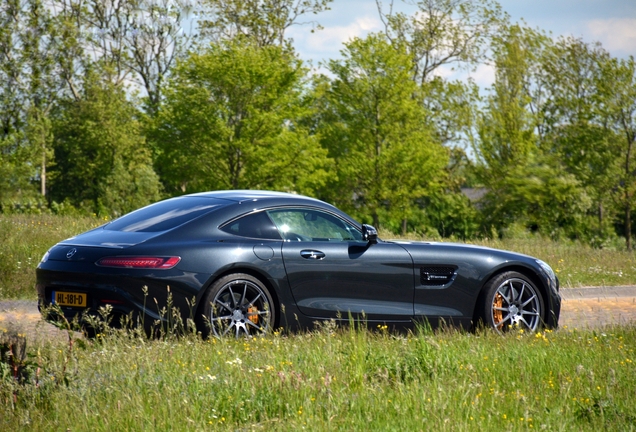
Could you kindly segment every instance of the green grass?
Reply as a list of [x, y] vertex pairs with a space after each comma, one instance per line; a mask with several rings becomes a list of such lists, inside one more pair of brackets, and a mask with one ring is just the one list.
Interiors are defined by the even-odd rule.
[[[95, 218], [76, 218], [65, 216], [39, 215], [0, 215], [0, 294], [0, 298], [35, 299], [35, 267], [45, 252], [54, 244], [64, 239], [100, 225], [106, 221]], [[636, 285], [636, 262], [634, 252], [595, 249], [581, 243], [566, 241], [558, 242], [535, 236], [530, 236], [521, 239], [485, 240], [473, 242], [481, 245], [520, 252], [540, 258], [548, 262], [556, 271], [563, 287]]]
[[0, 215], [0, 278], [0, 298], [8, 298], [35, 299], [35, 268], [46, 251], [52, 246], [60, 241], [103, 224], [106, 221], [88, 217], [83, 218], [63, 216], [43, 215]]
[[490, 247], [510, 250], [537, 257], [547, 262], [555, 271], [559, 278], [562, 288], [567, 288], [591, 286], [607, 286], [636, 285], [636, 256], [634, 252], [600, 249], [596, 249], [578, 242], [566, 241], [556, 242], [548, 239], [537, 237], [531, 237], [525, 239], [485, 240], [475, 243]]
[[0, 430], [196, 430], [445, 430], [636, 430], [636, 405], [633, 399], [636, 382], [636, 327], [615, 327], [597, 331], [562, 330], [535, 334], [512, 333], [503, 337], [490, 332], [471, 334], [449, 331], [394, 335], [382, 330], [337, 329], [327, 324], [315, 332], [286, 336], [276, 334], [261, 338], [234, 340], [203, 340], [195, 335], [157, 340], [120, 334], [98, 337], [96, 341], [50, 344], [32, 350], [30, 373], [24, 383], [18, 385], [6, 372], [0, 380]]

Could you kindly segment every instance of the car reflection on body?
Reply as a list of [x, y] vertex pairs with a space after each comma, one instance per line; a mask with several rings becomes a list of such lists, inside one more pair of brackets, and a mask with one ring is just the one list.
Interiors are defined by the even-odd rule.
[[511, 252], [475, 246], [436, 242], [382, 241], [373, 227], [359, 223], [330, 204], [300, 195], [262, 191], [219, 191], [182, 196], [162, 201], [135, 211], [100, 227], [58, 243], [45, 254], [36, 271], [38, 297], [42, 308], [55, 303], [67, 319], [86, 313], [95, 315], [100, 308], [110, 305], [114, 317], [132, 315], [148, 322], [165, 319], [161, 312], [170, 298], [184, 319], [193, 318], [202, 334], [254, 335], [278, 328], [308, 328], [322, 320], [363, 320], [373, 326], [409, 327], [418, 322], [429, 322], [434, 328], [441, 323], [469, 328], [481, 323], [502, 332], [517, 327], [531, 331], [557, 326], [560, 309], [559, 284], [552, 269], [541, 260]]

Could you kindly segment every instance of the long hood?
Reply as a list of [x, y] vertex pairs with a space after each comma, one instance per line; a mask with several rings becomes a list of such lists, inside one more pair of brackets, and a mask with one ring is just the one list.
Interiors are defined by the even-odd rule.
[[456, 261], [468, 260], [487, 261], [489, 268], [498, 263], [513, 262], [518, 262], [528, 264], [532, 267], [536, 266], [534, 257], [510, 251], [497, 249], [481, 246], [456, 243], [391, 240], [392, 243], [398, 244], [408, 251], [414, 257], [421, 257], [423, 253], [429, 259], [434, 257], [441, 261], [447, 261], [451, 258]]

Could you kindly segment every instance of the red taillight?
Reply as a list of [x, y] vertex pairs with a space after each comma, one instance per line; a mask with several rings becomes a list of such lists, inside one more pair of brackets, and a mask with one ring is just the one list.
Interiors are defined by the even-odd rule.
[[101, 302], [107, 304], [116, 304], [114, 305], [124, 304], [125, 302], [121, 300], [109, 299], [102, 299]]
[[151, 269], [168, 269], [172, 268], [178, 264], [181, 258], [179, 257], [134, 257], [128, 256], [126, 257], [106, 257], [101, 259], [96, 262], [96, 265], [104, 267], [117, 267], [128, 268]]

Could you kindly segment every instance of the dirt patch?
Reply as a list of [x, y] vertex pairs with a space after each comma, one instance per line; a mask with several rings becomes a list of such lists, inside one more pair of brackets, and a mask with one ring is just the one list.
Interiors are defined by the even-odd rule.
[[622, 324], [636, 324], [636, 297], [597, 297], [599, 298], [573, 299], [564, 299], [559, 324], [561, 328], [596, 328], [611, 325]]
[[28, 341], [32, 344], [40, 344], [49, 342], [58, 343], [65, 343], [68, 339], [68, 333], [42, 320], [38, 310], [36, 301], [20, 300], [5, 300], [0, 302], [0, 332], [5, 331], [25, 335]]

